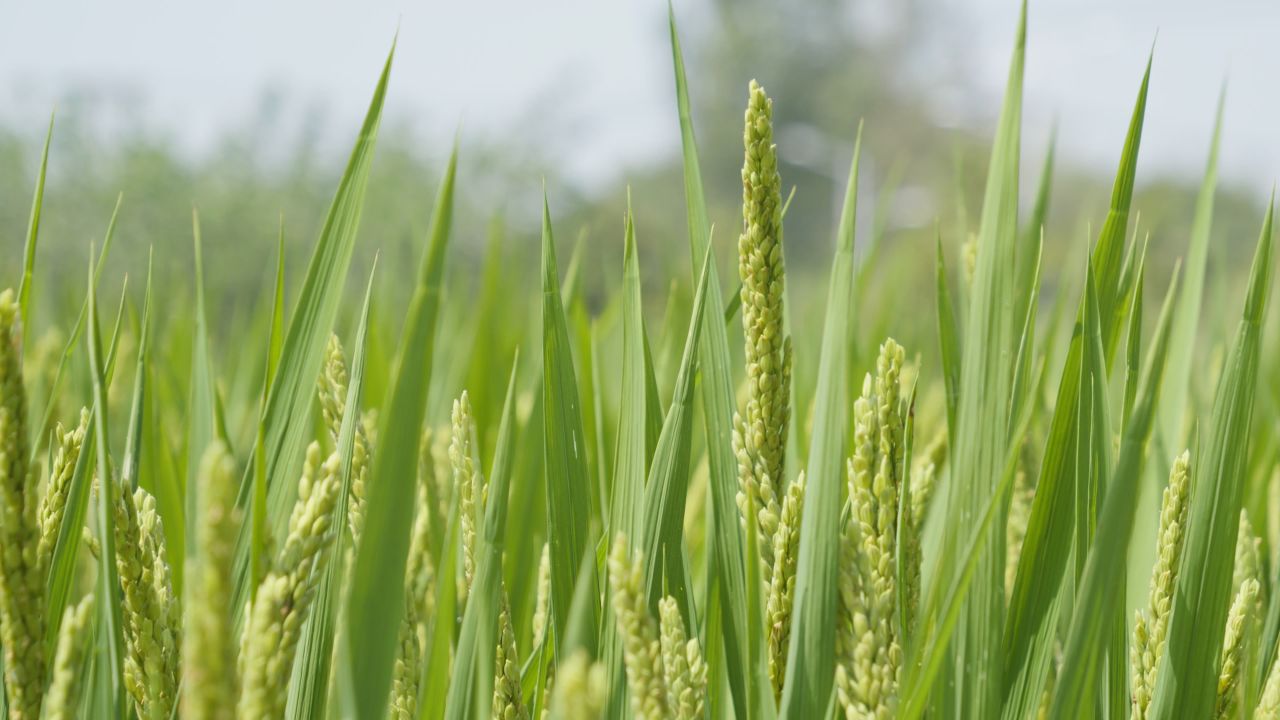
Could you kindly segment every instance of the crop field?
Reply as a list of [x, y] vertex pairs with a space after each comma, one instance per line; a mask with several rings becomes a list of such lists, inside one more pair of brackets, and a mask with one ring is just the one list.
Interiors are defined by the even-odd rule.
[[[269, 249], [204, 243], [196, 214], [190, 298], [171, 299], [152, 266], [134, 268], [118, 299], [102, 290], [118, 216], [75, 258], [38, 251], [50, 142], [46, 142], [19, 264], [0, 269], [0, 718], [201, 719], [674, 718], [1280, 718], [1280, 434], [1280, 351], [1269, 301], [1274, 263], [1271, 208], [1255, 219], [1248, 266], [1211, 268], [1221, 106], [1191, 224], [1152, 235], [1133, 197], [1152, 65], [1134, 69], [1136, 98], [1128, 127], [1117, 127], [1113, 192], [1072, 237], [1048, 237], [1054, 150], [1037, 178], [1021, 177], [1026, 8], [1016, 32], [978, 215], [937, 225], [924, 252], [884, 253], [875, 226], [859, 219], [861, 147], [875, 145], [878, 128], [851, 123], [847, 189], [821, 282], [789, 281], [784, 236], [792, 190], [780, 171], [770, 94], [754, 81], [744, 90], [742, 125], [704, 128], [694, 118], [674, 12], [671, 17], [672, 127], [679, 126], [683, 155], [685, 237], [651, 243], [630, 199], [612, 234], [567, 243], [576, 229], [557, 226], [554, 193], [543, 193], [539, 265], [517, 261], [496, 235], [479, 272], [460, 285], [454, 202], [468, 191], [456, 143], [408, 265], [378, 260], [376, 242], [360, 235], [393, 49], [305, 267], [285, 264], [284, 239]], [[742, 135], [741, 225], [715, 228], [707, 210], [697, 132]], [[206, 299], [205, 256], [235, 252], [271, 271], [250, 312], [224, 320]], [[641, 271], [658, 247], [681, 249], [673, 277]], [[607, 267], [583, 249], [593, 243], [615, 247]], [[1147, 262], [1157, 242], [1177, 264]]]

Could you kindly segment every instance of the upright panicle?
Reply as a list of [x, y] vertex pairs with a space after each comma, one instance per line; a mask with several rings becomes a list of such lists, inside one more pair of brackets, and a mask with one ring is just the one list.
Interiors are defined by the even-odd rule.
[[735, 421], [734, 448], [738, 460], [740, 484], [739, 509], [745, 512], [745, 494], [751, 494], [756, 510], [756, 518], [746, 523], [758, 533], [765, 578], [771, 576], [774, 558], [772, 547], [785, 486], [785, 448], [788, 432], [791, 361], [790, 338], [785, 336], [783, 300], [785, 278], [782, 243], [781, 183], [777, 167], [777, 149], [773, 143], [772, 102], [755, 81], [750, 84], [744, 131], [745, 158], [742, 173], [743, 195], [743, 231], [738, 241], [739, 274], [742, 281], [741, 299], [747, 374], [747, 400]]

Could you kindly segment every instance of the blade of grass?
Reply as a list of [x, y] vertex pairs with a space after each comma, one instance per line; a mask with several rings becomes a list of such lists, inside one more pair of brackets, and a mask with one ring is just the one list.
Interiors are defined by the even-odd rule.
[[[638, 254], [629, 194], [625, 221], [622, 302], [622, 357], [620, 402], [609, 528], [606, 538], [614, 538], [619, 532], [636, 539], [644, 517], [644, 489], [649, 454], [647, 432], [650, 425], [647, 378], [651, 376], [644, 330]], [[622, 650], [611, 603], [604, 603], [604, 654], [612, 687], [622, 687], [625, 682]], [[625, 702], [625, 692], [611, 693], [612, 712], [621, 713]]]
[[[44, 409], [41, 414], [39, 428], [50, 427], [62, 379], [72, 353], [85, 326], [88, 307], [87, 297], [82, 306], [69, 338], [61, 353], [53, 381], [49, 389]], [[115, 234], [116, 223], [123, 197], [118, 195], [104, 237], [102, 250], [94, 270], [95, 284], [100, 277]], [[37, 454], [40, 443], [32, 443], [30, 461], [33, 466], [38, 460]]]
[[555, 246], [548, 205], [544, 194], [542, 221], [542, 313], [544, 444], [544, 458], [546, 465], [546, 505], [551, 565], [551, 626], [556, 637], [562, 637], [566, 627], [577, 568], [585, 551], [591, 492], [578, 390], [557, 269]]
[[686, 342], [678, 372], [674, 393], [644, 490], [642, 538], [646, 568], [645, 575], [650, 606], [655, 612], [662, 597], [669, 594], [675, 598], [687, 623], [691, 623], [694, 616], [685, 576], [683, 557], [683, 526], [689, 479], [689, 458], [691, 445], [695, 355], [703, 323], [710, 256], [709, 251], [704, 260], [696, 293]]
[[1211, 422], [1204, 427], [1196, 459], [1181, 566], [1176, 581], [1173, 608], [1167, 632], [1167, 652], [1160, 663], [1153, 698], [1153, 718], [1208, 716], [1214, 709], [1224, 625], [1231, 597], [1231, 579], [1250, 437], [1250, 425], [1257, 381], [1262, 325], [1272, 274], [1272, 239], [1273, 197], [1268, 208], [1254, 259], [1243, 314], [1217, 390]]
[[944, 382], [948, 430], [952, 444], [954, 443], [956, 426], [956, 409], [958, 405], [961, 359], [960, 331], [948, 279], [941, 237], [939, 232], [936, 237], [935, 268], [936, 309], [940, 356]]
[[[332, 558], [325, 566], [315, 602], [306, 622], [300, 642], [289, 687], [286, 717], [296, 720], [325, 717], [329, 688], [338, 610], [343, 598], [343, 578], [347, 564]], [[341, 488], [335, 507], [332, 526], [342, 529], [343, 536], [350, 537], [347, 518], [348, 500], [351, 491], [354, 445], [361, 418], [370, 309], [377, 264], [375, 256], [364, 298], [353, 351], [343, 415], [336, 444], [340, 459]]]
[[[114, 517], [113, 501], [117, 494], [109, 454], [105, 382], [96, 299], [96, 274], [91, 266], [88, 276], [88, 345], [94, 404], [94, 430], [100, 490], [98, 494], [97, 513], [100, 546], [103, 558], [115, 558]], [[126, 695], [123, 691], [123, 641], [118, 578], [114, 561], [99, 563], [97, 589], [99, 597], [97, 656], [101, 681], [97, 685], [94, 706], [112, 712], [115, 717], [123, 716]]]
[[[993, 525], [999, 507], [1006, 503], [1016, 475], [1020, 441], [1025, 435], [1033, 416], [1034, 404], [1026, 403], [1014, 427], [996, 492], [988, 499], [980, 520], [969, 534], [962, 553], [956, 556], [959, 562], [958, 571], [943, 596], [942, 582], [935, 582], [930, 588], [917, 630], [916, 655], [908, 661], [899, 716], [900, 720], [915, 720], [924, 714], [940, 669], [948, 658], [950, 641], [956, 630], [966, 597], [980, 561], [982, 547]], [[1033, 387], [1039, 387], [1043, 374], [1043, 364], [1036, 371]]]
[[445, 717], [451, 720], [464, 720], [484, 714], [484, 705], [472, 706], [491, 697], [494, 674], [494, 656], [503, 591], [502, 566], [509, 487], [512, 473], [512, 458], [515, 439], [515, 405], [517, 358], [513, 362], [501, 419], [490, 480], [482, 540], [479, 546], [476, 574], [464, 614], [449, 684]]
[[[977, 254], [963, 342], [952, 481], [955, 492], [950, 494], [945, 535], [948, 551], [954, 552], [996, 492], [1012, 422], [1008, 401], [1012, 388], [1019, 318], [1015, 314], [1016, 277], [1008, 259], [1016, 256], [1019, 234], [1017, 215], [1026, 11], [1025, 2], [1021, 10], [1001, 118], [995, 136], [977, 241]], [[1000, 630], [1004, 616], [1005, 539], [1003, 533], [988, 534], [958, 630], [961, 639], [953, 647], [953, 662], [958, 669], [957, 684], [959, 707], [949, 710], [965, 717], [994, 717], [999, 711], [1004, 668], [1000, 660]], [[995, 524], [1002, 527], [1006, 508], [998, 506]], [[943, 568], [956, 566], [946, 561], [944, 552]]]
[[[184, 518], [198, 517], [196, 510], [200, 505], [197, 478], [203, 453], [218, 436], [218, 429], [222, 424], [216, 416], [218, 409], [215, 376], [208, 336], [208, 326], [205, 301], [201, 233], [198, 212], [192, 209], [192, 222], [195, 277], [195, 323], [193, 331], [186, 442], [186, 472], [183, 479], [184, 499]], [[176, 547], [170, 548], [175, 558], [186, 557], [186, 562], [178, 562], [173, 565], [184, 565], [192, 561], [197, 550], [195, 538], [196, 523], [184, 523], [186, 530], [182, 542]], [[181, 593], [180, 573], [175, 571], [175, 592]]]
[[[1073, 515], [1060, 510], [1073, 504], [1080, 476], [1088, 470], [1078, 466], [1081, 439], [1077, 432], [1084, 414], [1091, 411], [1084, 393], [1092, 393], [1094, 383], [1106, 385], [1106, 378], [1089, 378], [1086, 385], [1081, 376], [1084, 366], [1084, 316], [1086, 297], [1080, 297], [1074, 329], [1066, 353], [1032, 507], [1005, 620], [1002, 640], [1005, 673], [1003, 717], [1007, 720], [1026, 717], [1038, 707], [1051, 660], [1064, 591], [1062, 582], [1071, 559], [1075, 526]], [[1130, 121], [1113, 190], [1110, 212], [1090, 256], [1098, 292], [1099, 316], [1114, 319], [1115, 298], [1119, 297], [1123, 244], [1144, 117], [1150, 69], [1149, 59]], [[1103, 347], [1114, 346], [1110, 332], [1118, 334], [1118, 324], [1102, 324]], [[1051, 326], [1047, 338], [1054, 337]]]
[[[57, 646], [58, 634], [69, 597], [70, 590], [77, 577], [76, 565], [88, 504], [91, 467], [95, 453], [94, 426], [96, 411], [85, 431], [90, 433], [74, 467], [63, 516], [50, 565], [47, 582], [45, 651], [47, 657], [53, 657]], [[121, 482], [132, 489], [137, 486], [138, 461], [141, 439], [141, 429], [148, 347], [151, 289], [151, 267], [149, 262], [147, 286], [131, 409], [125, 458], [121, 472]], [[117, 329], [108, 353], [109, 359], [114, 357], [120, 322], [117, 317]], [[105, 384], [110, 385], [110, 372], [105, 378]]]
[[[708, 530], [723, 614], [724, 668], [708, 667], [709, 675], [727, 671], [734, 707], [739, 714], [756, 716], [748, 702], [747, 675], [759, 673], [760, 668], [748, 668], [744, 658], [747, 630], [743, 544], [736, 501], [738, 487], [737, 468], [731, 442], [734, 393], [730, 370], [727, 328], [720, 318], [721, 287], [714, 262], [709, 269], [707, 307], [718, 317], [704, 321], [706, 329], [699, 352], [702, 381], [701, 399], [707, 445], [712, 511]], [[673, 6], [668, 2], [668, 18], [682, 150], [682, 164], [692, 266], [696, 268], [706, 254], [711, 236], [694, 132], [684, 60], [679, 41]]]
[[[428, 619], [427, 650], [422, 669], [421, 690], [421, 699], [418, 716], [419, 720], [433, 720], [443, 717], [446, 711], [446, 700], [449, 687], [450, 665], [457, 611], [456, 582], [436, 582], [436, 612], [434, 617]], [[459, 553], [459, 512], [456, 497], [450, 504], [449, 518], [442, 548], [438, 556], [442, 558], [438, 578], [456, 578], [458, 571], [457, 564]]]
[[51, 114], [41, 157], [41, 161], [36, 183], [24, 249], [23, 272], [18, 290], [22, 328], [30, 328], [31, 306], [30, 299], [39, 229], [41, 219], [49, 153], [54, 123], [54, 115]]
[[[1143, 461], [1155, 418], [1155, 408], [1166, 360], [1172, 311], [1177, 294], [1178, 279], [1176, 274], [1165, 299], [1149, 356], [1143, 370], [1141, 384], [1131, 421], [1125, 429], [1118, 460], [1108, 474], [1115, 480], [1109, 483], [1095, 539], [1088, 554], [1067, 637], [1064, 656], [1050, 711], [1050, 718], [1084, 718], [1093, 716], [1098, 702], [1104, 662], [1126, 668], [1127, 657], [1108, 656], [1109, 634], [1123, 629], [1124, 597], [1125, 584], [1116, 580], [1123, 577], [1126, 551], [1132, 535]], [[1109, 694], [1115, 694], [1124, 686], [1112, 688]], [[1127, 704], [1127, 694], [1121, 700]]]
[[[294, 489], [291, 484], [295, 480], [310, 427], [309, 419], [313, 400], [313, 385], [322, 364], [324, 350], [340, 305], [360, 218], [395, 45], [388, 55], [357, 140], [321, 230], [280, 355], [280, 364], [272, 384], [264, 414], [269, 528], [278, 532], [286, 520]], [[243, 606], [250, 590], [252, 523], [243, 523], [237, 543], [233, 598], [237, 607]], [[248, 478], [242, 485], [237, 503], [241, 508], [251, 503], [252, 479]]]
[[403, 499], [413, 497], [418, 457], [434, 351], [446, 252], [452, 221], [457, 149], [455, 145], [437, 195], [426, 249], [404, 327], [397, 369], [383, 406], [386, 410], [379, 433], [380, 443], [369, 473], [365, 532], [355, 556], [346, 612], [350, 655], [348, 668], [355, 693], [357, 717], [363, 720], [381, 718], [388, 700], [399, 622], [387, 622], [388, 618], [399, 619], [403, 614], [405, 566], [414, 507]]
[[250, 587], [257, 587], [267, 572], [268, 558], [268, 484], [266, 472], [266, 434], [265, 413], [270, 389], [279, 363], [284, 329], [284, 234], [282, 220], [277, 243], [277, 263], [271, 320], [264, 377], [259, 403], [260, 415], [255, 438], [252, 494], [250, 502]]
[[848, 368], [854, 316], [854, 231], [856, 224], [856, 197], [861, 139], [860, 124], [838, 230], [831, 274], [819, 365], [811, 447], [808, 461], [806, 499], [802, 513], [790, 646], [779, 716], [786, 718], [820, 717], [826, 709], [834, 678], [834, 638], [840, 529], [846, 436], [849, 422], [848, 393]]

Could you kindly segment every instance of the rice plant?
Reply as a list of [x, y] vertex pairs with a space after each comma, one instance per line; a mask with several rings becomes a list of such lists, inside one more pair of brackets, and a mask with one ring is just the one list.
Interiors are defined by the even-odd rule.
[[[537, 275], [496, 248], [480, 302], [456, 302], [453, 226], [459, 147], [446, 164], [414, 272], [375, 265], [357, 304], [346, 285], [354, 254], [373, 251], [358, 232], [392, 61], [389, 57], [293, 303], [286, 302], [283, 239], [257, 314], [235, 326], [236, 347], [224, 347], [206, 312], [199, 219], [194, 220], [194, 298], [154, 296], [150, 267], [140, 313], [126, 287], [112, 325], [99, 304], [99, 282], [116, 223], [91, 250], [80, 314], [43, 312], [64, 337], [62, 353], [29, 341], [35, 283], [69, 274], [36, 266], [47, 142], [17, 287], [0, 293], [0, 714], [15, 720], [46, 718], [630, 718], [1280, 718], [1280, 595], [1276, 586], [1280, 481], [1274, 343], [1267, 313], [1272, 271], [1272, 209], [1267, 208], [1245, 284], [1209, 317], [1205, 294], [1219, 136], [1216, 129], [1187, 247], [1168, 278], [1148, 271], [1148, 251], [1179, 236], [1147, 237], [1133, 201], [1151, 66], [1143, 72], [1104, 221], [1092, 239], [1052, 238], [1081, 249], [1079, 264], [1044, 261], [1052, 158], [1027, 213], [1021, 195], [1025, 8], [1019, 25], [977, 225], [937, 231], [932, 265], [908, 255], [934, 282], [906, 308], [876, 302], [868, 277], [893, 271], [876, 253], [856, 254], [863, 126], [847, 128], [852, 155], [819, 324], [800, 317], [786, 260], [784, 186], [770, 95], [754, 80], [746, 87], [742, 128], [743, 145], [741, 226], [734, 245], [712, 230], [674, 12], [669, 23], [691, 261], [660, 326], [643, 296], [640, 252], [654, 247], [630, 205], [619, 229], [622, 267], [602, 272], [606, 308], [585, 298], [579, 252], [561, 273], [552, 197], [543, 198]], [[407, 306], [383, 307], [381, 283], [409, 285]], [[736, 273], [721, 277], [720, 250], [736, 255]], [[515, 297], [521, 279], [539, 284], [539, 297]], [[1149, 591], [1131, 598], [1130, 579]]]

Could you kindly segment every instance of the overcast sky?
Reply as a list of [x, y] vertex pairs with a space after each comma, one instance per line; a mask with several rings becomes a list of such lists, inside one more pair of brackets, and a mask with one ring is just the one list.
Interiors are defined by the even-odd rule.
[[[540, 99], [554, 93], [558, 115], [574, 123], [575, 152], [564, 162], [579, 179], [609, 178], [612, 168], [678, 147], [665, 31], [665, 2], [522, 0], [411, 3], [394, 0], [230, 0], [202, 4], [136, 0], [98, 2], [9, 3], [0, 13], [0, 121], [40, 130], [50, 106], [72, 88], [126, 96], [128, 109], [196, 153], [206, 149], [223, 128], [246, 122], [267, 87], [283, 89], [292, 101], [320, 106], [338, 128], [355, 128], [393, 35], [400, 32], [387, 113], [406, 119], [427, 138], [446, 139], [461, 122], [465, 132], [509, 132]], [[1155, 41], [1155, 61], [1140, 174], [1166, 170], [1195, 178], [1202, 171], [1218, 90], [1229, 79], [1227, 116], [1222, 159], [1224, 180], [1267, 190], [1280, 171], [1276, 73], [1280, 68], [1280, 4], [1272, 0], [1034, 0], [1030, 11], [1026, 123], [1029, 147], [1057, 120], [1061, 151], [1104, 171], [1114, 165], [1147, 53]], [[947, 94], [942, 86], [953, 67], [922, 68], [920, 82], [938, 87], [943, 120], [988, 125], [998, 110], [1017, 11], [1014, 0], [942, 0], [962, 17], [956, 40], [979, 96]], [[694, 12], [688, 2], [676, 2], [677, 14]]]

